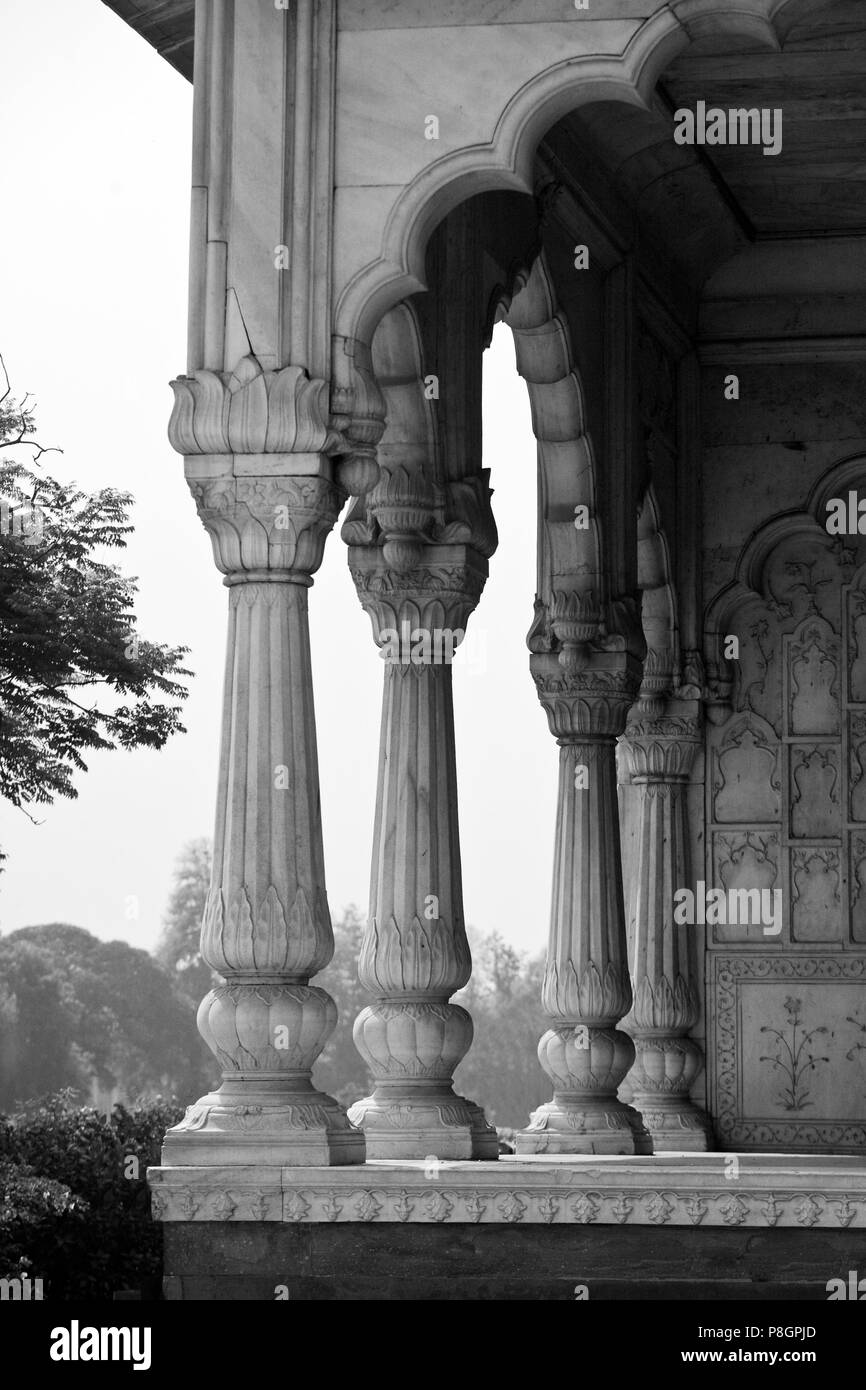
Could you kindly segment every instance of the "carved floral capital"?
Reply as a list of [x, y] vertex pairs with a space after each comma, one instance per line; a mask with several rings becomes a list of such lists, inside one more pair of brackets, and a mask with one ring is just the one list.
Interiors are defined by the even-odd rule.
[[301, 367], [289, 366], [276, 370], [265, 370], [252, 354], [243, 358], [231, 373], [197, 369], [191, 376], [181, 376], [170, 383], [176, 399], [169, 424], [169, 440], [180, 454], [335, 453], [346, 447], [342, 438], [329, 424], [329, 387], [324, 380], [310, 379]]
[[406, 573], [388, 566], [385, 552], [364, 547], [352, 547], [349, 554], [350, 570], [361, 604], [371, 618], [375, 642], [381, 646], [388, 639], [383, 635], [391, 631], [401, 632], [403, 623], [411, 624], [411, 629], [464, 631], [481, 595], [487, 576], [487, 563], [465, 546], [429, 547], [424, 558], [428, 562]]
[[634, 780], [685, 781], [689, 776], [700, 742], [700, 726], [697, 718], [683, 717], [662, 717], [651, 721], [640, 720], [628, 723], [620, 746], [629, 772]]
[[574, 671], [564, 670], [555, 657], [551, 654], [532, 656], [530, 664], [539, 699], [547, 715], [550, 731], [561, 740], [577, 740], [583, 737], [605, 737], [613, 739], [623, 731], [640, 682], [639, 662], [625, 658], [604, 666]]
[[188, 480], [201, 519], [211, 538], [216, 565], [225, 575], [247, 572], [286, 571], [310, 577], [319, 567], [323, 557], [325, 541], [336, 520], [346, 494], [326, 478], [271, 476]]

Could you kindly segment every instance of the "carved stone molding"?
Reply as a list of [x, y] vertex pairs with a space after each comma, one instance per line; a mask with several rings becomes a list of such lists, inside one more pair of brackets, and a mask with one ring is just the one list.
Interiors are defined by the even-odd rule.
[[587, 1158], [572, 1166], [560, 1160], [554, 1165], [503, 1157], [498, 1163], [457, 1164], [449, 1162], [382, 1162], [359, 1169], [297, 1168], [271, 1171], [249, 1165], [211, 1175], [205, 1171], [150, 1169], [149, 1178], [154, 1219], [169, 1222], [249, 1222], [419, 1224], [609, 1225], [815, 1229], [866, 1229], [866, 1168], [861, 1160], [836, 1161], [831, 1167], [798, 1156], [693, 1154], [686, 1160], [654, 1158], [609, 1161]]

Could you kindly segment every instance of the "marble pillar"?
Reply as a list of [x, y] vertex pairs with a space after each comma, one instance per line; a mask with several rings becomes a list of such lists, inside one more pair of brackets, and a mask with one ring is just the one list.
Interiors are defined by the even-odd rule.
[[553, 654], [532, 656], [533, 676], [560, 752], [551, 921], [542, 1003], [552, 1025], [539, 1042], [538, 1057], [554, 1086], [553, 1099], [533, 1113], [529, 1127], [517, 1136], [518, 1154], [546, 1153], [631, 1154], [651, 1151], [638, 1113], [617, 1098], [617, 1089], [635, 1058], [632, 1041], [617, 1025], [631, 1005], [624, 912], [617, 795], [616, 738], [623, 730], [638, 678], [637, 663], [620, 653], [606, 655], [588, 666], [565, 651], [562, 663]]
[[[453, 1073], [472, 1042], [472, 1022], [468, 1012], [449, 998], [469, 980], [471, 964], [463, 913], [450, 652], [458, 646], [487, 574], [486, 560], [464, 546], [429, 546], [423, 556], [423, 564], [407, 571], [383, 568], [383, 552], [352, 546], [349, 561], [362, 604], [371, 616], [375, 639], [384, 660], [384, 686], [369, 916], [359, 964], [360, 980], [373, 998], [356, 1020], [353, 1037], [374, 1079], [373, 1093], [350, 1108], [350, 1119], [364, 1131], [369, 1158], [496, 1159], [498, 1139], [479, 1106], [453, 1092]], [[384, 557], [401, 558], [390, 541]]]
[[198, 1101], [166, 1136], [163, 1162], [173, 1165], [338, 1164], [364, 1162], [364, 1138], [333, 1099], [314, 1087], [310, 1069], [336, 1025], [336, 1005], [327, 993], [309, 982], [333, 956], [333, 939], [325, 887], [316, 742], [306, 596], [345, 494], [326, 476], [247, 476], [189, 480], [229, 592], [229, 628], [212, 881], [202, 927], [202, 956], [225, 980], [201, 1001], [198, 1028], [222, 1068], [222, 1085]]
[[621, 747], [639, 803], [631, 909], [633, 932], [631, 969], [634, 997], [633, 1009], [627, 1023], [635, 1044], [635, 1062], [627, 1081], [634, 1102], [652, 1139], [654, 1152], [706, 1151], [709, 1146], [707, 1116], [690, 1101], [689, 1093], [704, 1064], [700, 1045], [687, 1035], [698, 1019], [696, 927], [673, 922], [674, 896], [679, 888], [691, 888], [686, 797], [689, 775], [699, 744], [699, 724], [694, 717], [664, 715], [652, 718], [637, 718], [629, 721]]

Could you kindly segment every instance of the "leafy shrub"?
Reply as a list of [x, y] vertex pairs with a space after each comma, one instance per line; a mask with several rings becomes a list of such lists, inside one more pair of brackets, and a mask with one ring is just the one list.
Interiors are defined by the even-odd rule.
[[182, 1117], [182, 1106], [160, 1100], [128, 1109], [118, 1104], [110, 1116], [74, 1104], [73, 1093], [65, 1091], [31, 1104], [22, 1114], [0, 1118], [0, 1278], [26, 1272], [45, 1281], [45, 1297], [53, 1300], [110, 1299], [116, 1290], [139, 1288], [160, 1276], [162, 1252], [161, 1227], [152, 1220], [145, 1178], [147, 1167], [157, 1163], [164, 1131]]

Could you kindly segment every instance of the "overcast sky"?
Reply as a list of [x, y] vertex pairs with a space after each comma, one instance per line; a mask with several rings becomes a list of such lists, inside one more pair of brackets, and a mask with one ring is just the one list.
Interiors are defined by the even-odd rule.
[[[77, 780], [79, 798], [40, 809], [38, 827], [6, 804], [0, 805], [0, 840], [9, 858], [0, 882], [0, 931], [57, 920], [150, 949], [158, 936], [175, 858], [187, 840], [212, 833], [227, 594], [165, 430], [172, 403], [167, 381], [184, 370], [192, 87], [98, 0], [1, 0], [0, 39], [4, 73], [0, 96], [6, 198], [0, 233], [0, 345], [16, 394], [34, 393], [41, 442], [64, 449], [46, 460], [52, 472], [92, 490], [107, 484], [133, 492], [135, 533], [119, 563], [140, 581], [137, 630], [151, 640], [188, 645], [194, 677], [183, 717], [189, 731], [158, 752], [102, 753]], [[530, 681], [525, 636], [531, 620], [535, 570], [535, 451], [526, 392], [516, 375], [510, 333], [502, 328], [485, 360], [485, 464], [491, 467], [500, 544], [486, 589], [454, 668], [466, 920], [535, 951], [547, 941], [558, 752]], [[335, 529], [310, 598], [328, 895], [334, 916], [351, 902], [367, 907], [381, 693], [381, 664], [348, 574], [345, 548]]]

